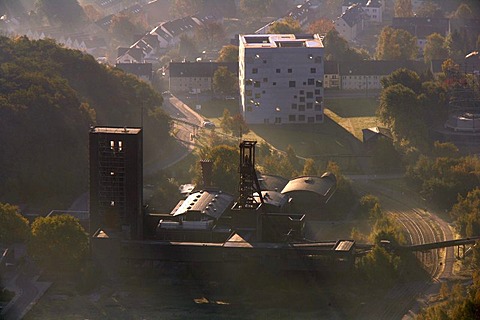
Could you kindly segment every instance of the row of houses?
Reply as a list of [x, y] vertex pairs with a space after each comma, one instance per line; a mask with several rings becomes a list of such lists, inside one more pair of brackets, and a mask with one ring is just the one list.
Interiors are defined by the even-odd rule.
[[[463, 34], [480, 34], [480, 19], [459, 19], [420, 17], [393, 17], [391, 27], [397, 29], [401, 29], [407, 31], [417, 38], [417, 45], [421, 54], [423, 52], [428, 36], [434, 33], [437, 33], [445, 37], [451, 33], [457, 31]], [[335, 28], [343, 38], [350, 42], [354, 41], [365, 28], [372, 23], [377, 24], [383, 21], [384, 4], [378, 0], [366, 0], [348, 1], [346, 0], [342, 7], [342, 15], [334, 21]]]
[[214, 16], [189, 16], [164, 22], [160, 24], [145, 34], [141, 36], [129, 47], [119, 48], [116, 63], [140, 63], [157, 61], [158, 57], [169, 48], [178, 44], [182, 35], [192, 36], [195, 30], [215, 20]]
[[[419, 73], [430, 72], [435, 73], [441, 71], [441, 63], [435, 61], [428, 65], [421, 61], [399, 61], [363, 60], [365, 61], [349, 62], [325, 61], [324, 64], [323, 87], [327, 89], [344, 90], [379, 90], [382, 88], [381, 83], [381, 79], [389, 75], [394, 71], [401, 68], [405, 68]], [[229, 71], [237, 75], [239, 70], [238, 63], [196, 62], [171, 62], [168, 69], [167, 76], [169, 80], [169, 90], [172, 92], [184, 93], [193, 91], [193, 89], [200, 90], [200, 92], [211, 91], [213, 78], [215, 71], [221, 66], [227, 67]]]

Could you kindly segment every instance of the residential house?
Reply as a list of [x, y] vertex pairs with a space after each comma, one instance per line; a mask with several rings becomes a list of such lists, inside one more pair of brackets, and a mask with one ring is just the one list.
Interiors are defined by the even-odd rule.
[[380, 0], [345, 0], [342, 6], [342, 14], [347, 11], [349, 7], [355, 4], [359, 5], [363, 10], [368, 17], [369, 17], [368, 21], [377, 23], [381, 23], [383, 20], [383, 11], [384, 7]]
[[197, 92], [212, 91], [213, 89], [212, 85], [214, 73], [218, 68], [223, 66], [228, 68], [228, 70], [238, 76], [238, 63], [234, 62], [171, 62], [169, 65], [169, 90], [172, 92]]
[[121, 69], [127, 73], [132, 74], [136, 76], [140, 79], [146, 82], [151, 83], [153, 78], [153, 74], [152, 63], [117, 63], [115, 66], [120, 69]]
[[445, 37], [449, 34], [450, 28], [449, 19], [445, 18], [412, 17], [403, 17], [401, 18], [393, 18], [392, 23], [392, 27], [396, 29], [402, 29], [410, 33], [417, 38], [417, 45], [421, 53], [423, 53], [426, 42], [428, 36], [434, 33], [437, 33]]
[[303, 3], [296, 6], [292, 9], [288, 11], [285, 15], [274, 21], [270, 22], [256, 31], [255, 30], [255, 34], [267, 34], [270, 27], [276, 22], [289, 18], [299, 22], [300, 26], [303, 28], [305, 27], [316, 19], [316, 13], [319, 7], [318, 2], [309, 0]]
[[324, 88], [327, 89], [340, 89], [340, 78], [339, 63], [336, 61], [325, 61], [324, 66]]
[[364, 22], [368, 17], [360, 5], [354, 4], [347, 9], [343, 14], [334, 21], [335, 28], [344, 39], [350, 42], [356, 39], [360, 31], [364, 30]]
[[363, 60], [365, 61], [345, 62], [339, 62], [340, 84], [340, 89], [345, 90], [365, 90], [366, 95], [371, 90], [377, 90], [382, 89], [381, 79], [389, 75], [393, 72], [401, 68], [405, 68], [420, 73], [428, 71], [429, 67], [422, 61], [396, 61], [374, 60]]

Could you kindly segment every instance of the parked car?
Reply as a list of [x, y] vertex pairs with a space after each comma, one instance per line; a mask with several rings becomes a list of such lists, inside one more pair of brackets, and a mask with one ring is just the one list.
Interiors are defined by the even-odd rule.
[[215, 124], [213, 122], [206, 120], [202, 122], [202, 127], [211, 129], [215, 128]]

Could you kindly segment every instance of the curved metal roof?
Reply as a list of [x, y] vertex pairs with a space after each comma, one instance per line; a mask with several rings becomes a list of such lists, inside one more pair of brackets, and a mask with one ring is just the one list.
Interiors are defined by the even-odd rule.
[[334, 192], [336, 185], [336, 178], [334, 174], [330, 172], [327, 172], [320, 177], [316, 176], [303, 176], [290, 180], [281, 193], [283, 194], [293, 192], [304, 191], [308, 192], [312, 192], [324, 197], [328, 196], [328, 194]]

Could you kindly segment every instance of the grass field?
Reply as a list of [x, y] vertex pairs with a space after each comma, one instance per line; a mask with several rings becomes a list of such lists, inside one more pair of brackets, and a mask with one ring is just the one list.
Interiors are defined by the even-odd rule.
[[[290, 144], [294, 149], [297, 155], [304, 158], [325, 159], [332, 160], [340, 164], [343, 169], [354, 173], [358, 168], [352, 161], [341, 158], [342, 156], [356, 154], [356, 150], [359, 150], [362, 139], [362, 129], [374, 126], [380, 125], [375, 115], [378, 101], [374, 98], [363, 98], [326, 99], [325, 104], [325, 121], [322, 125], [314, 124], [302, 124], [277, 126], [267, 125], [250, 125], [251, 130], [244, 138], [260, 142], [265, 141], [277, 149], [284, 151]], [[232, 114], [238, 113], [238, 100], [212, 100], [202, 102], [202, 108], [198, 112], [213, 122], [219, 127], [221, 118], [225, 107]], [[221, 128], [217, 128], [216, 132], [221, 132]]]

